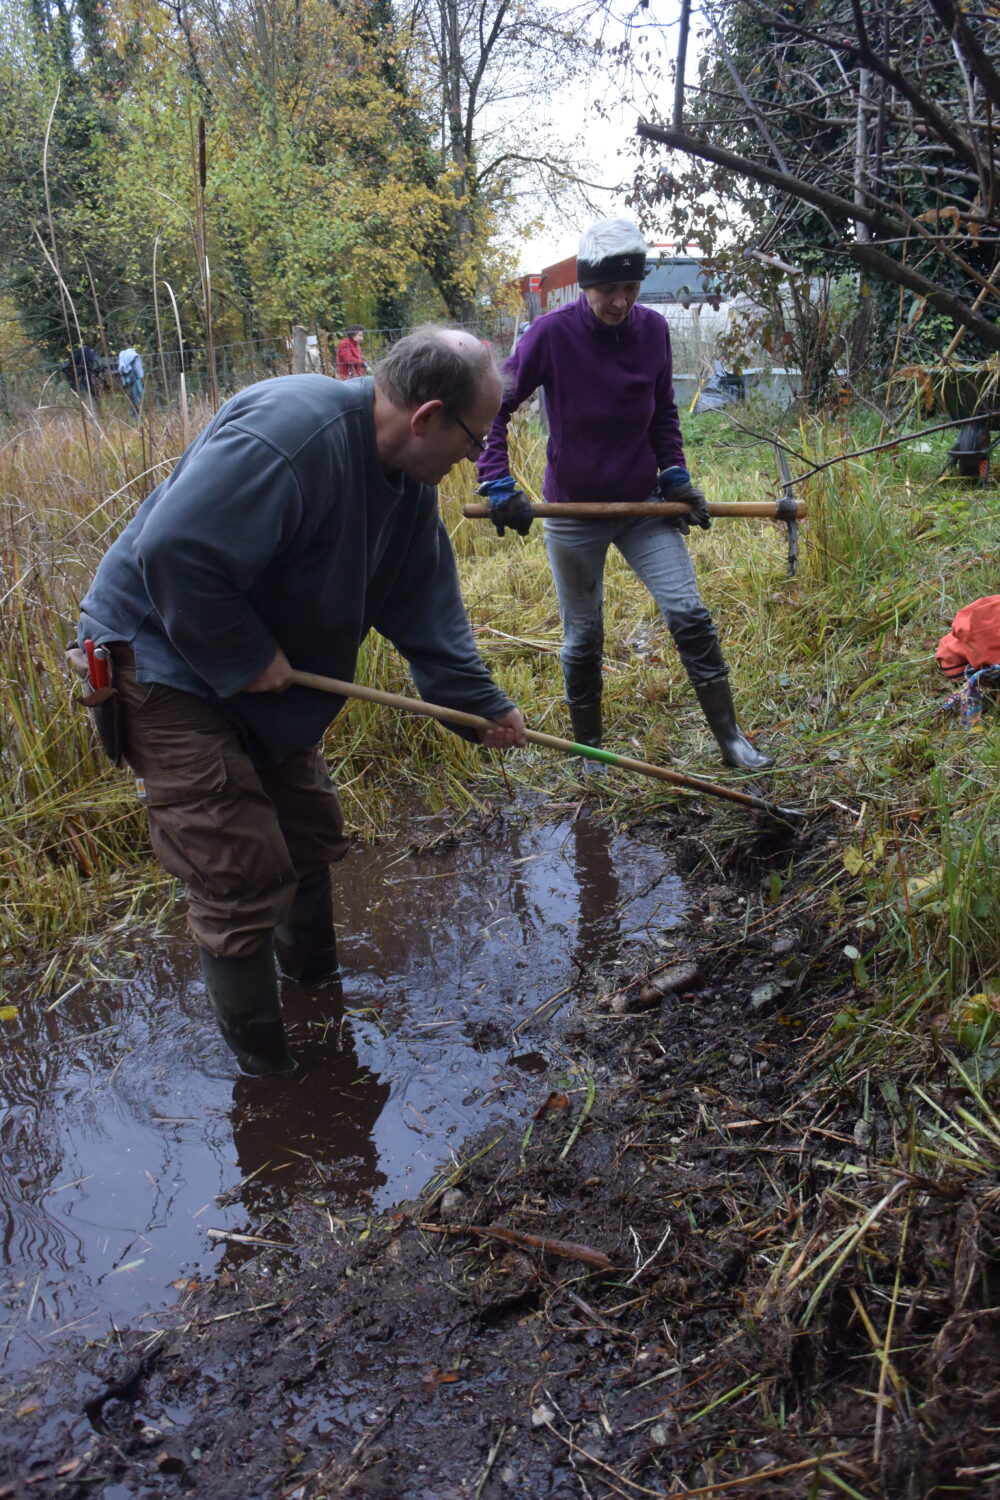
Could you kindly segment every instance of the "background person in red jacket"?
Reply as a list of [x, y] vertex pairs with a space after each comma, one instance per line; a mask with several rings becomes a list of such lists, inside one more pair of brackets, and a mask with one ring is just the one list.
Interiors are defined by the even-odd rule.
[[356, 326], [347, 329], [345, 336], [338, 344], [336, 352], [336, 369], [337, 379], [346, 380], [365, 375], [368, 368], [360, 347], [364, 334], [363, 328]]

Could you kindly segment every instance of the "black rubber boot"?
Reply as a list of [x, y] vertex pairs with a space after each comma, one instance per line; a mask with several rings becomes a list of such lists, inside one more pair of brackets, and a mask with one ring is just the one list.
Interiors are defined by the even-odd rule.
[[201, 965], [213, 1011], [223, 1036], [243, 1072], [253, 1077], [293, 1072], [296, 1063], [289, 1049], [279, 1001], [277, 974], [272, 946], [269, 940], [248, 957], [219, 958], [199, 948]]
[[774, 760], [758, 751], [739, 727], [727, 676], [722, 676], [710, 681], [694, 685], [698, 700], [710, 728], [719, 745], [724, 763], [737, 768], [758, 772], [766, 770], [773, 766]]
[[334, 977], [338, 972], [338, 956], [332, 909], [331, 878], [329, 868], [300, 881], [286, 922], [275, 928], [274, 945], [281, 973], [299, 982], [311, 982]]
[[[570, 712], [573, 740], [578, 744], [596, 748], [601, 747], [602, 733], [602, 709], [600, 700], [584, 705], [570, 705]], [[580, 756], [575, 758], [575, 766], [578, 771], [587, 775], [605, 775], [607, 768], [604, 762]]]
[[602, 738], [602, 709], [600, 700], [592, 703], [581, 705], [569, 705], [574, 742], [596, 748], [600, 747]]

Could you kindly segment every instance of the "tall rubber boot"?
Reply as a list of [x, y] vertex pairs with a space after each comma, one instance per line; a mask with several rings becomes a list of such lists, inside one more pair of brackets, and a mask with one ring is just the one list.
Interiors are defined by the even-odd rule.
[[577, 743], [593, 747], [600, 747], [602, 738], [602, 711], [601, 700], [589, 704], [569, 706], [573, 740]]
[[289, 1049], [279, 1001], [277, 974], [272, 946], [269, 940], [248, 957], [219, 958], [199, 948], [201, 965], [213, 1011], [225, 1041], [235, 1056], [242, 1072], [252, 1076], [285, 1074], [295, 1070], [296, 1063]]
[[[579, 744], [599, 748], [602, 740], [602, 709], [601, 700], [585, 705], [569, 704], [573, 741]], [[576, 758], [577, 769], [586, 774], [602, 774], [607, 770], [604, 763], [581, 756]]]
[[719, 745], [723, 760], [727, 765], [750, 771], [761, 772], [773, 766], [774, 760], [758, 751], [739, 727], [727, 676], [722, 676], [710, 681], [694, 685], [698, 700], [710, 728]]
[[300, 982], [311, 982], [334, 977], [338, 972], [338, 956], [333, 916], [330, 872], [327, 868], [300, 881], [287, 920], [275, 929], [274, 946], [281, 972], [288, 977]]

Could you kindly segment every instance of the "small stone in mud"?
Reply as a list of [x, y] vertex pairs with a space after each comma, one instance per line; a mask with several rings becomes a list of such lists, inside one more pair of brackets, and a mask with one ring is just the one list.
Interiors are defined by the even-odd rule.
[[732, 1066], [739, 1067], [744, 1066], [747, 1062], [747, 1054], [740, 1052], [734, 1052], [729, 1055], [729, 1062]]
[[771, 980], [755, 987], [752, 991], [750, 997], [750, 1008], [754, 1011], [759, 1011], [772, 1004], [778, 999], [781, 993], [781, 986]]
[[556, 1415], [552, 1409], [543, 1404], [532, 1409], [531, 1414], [531, 1425], [534, 1428], [553, 1423]]
[[702, 978], [699, 967], [696, 963], [676, 964], [662, 971], [637, 991], [615, 995], [611, 998], [609, 1008], [613, 1014], [627, 1014], [649, 1008], [659, 1003], [666, 995], [676, 993], [692, 987]]
[[781, 957], [789, 955], [799, 947], [801, 939], [799, 931], [793, 929], [782, 929], [777, 934], [771, 946], [771, 952], [774, 956]]
[[441, 1219], [446, 1221], [460, 1219], [463, 1215], [467, 1199], [466, 1195], [460, 1188], [451, 1188], [444, 1193], [440, 1201], [439, 1212]]

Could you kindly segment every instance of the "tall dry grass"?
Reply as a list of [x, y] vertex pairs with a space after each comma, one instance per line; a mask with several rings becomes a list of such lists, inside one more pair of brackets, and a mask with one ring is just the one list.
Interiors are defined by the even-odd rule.
[[[941, 686], [931, 653], [959, 606], [992, 589], [1000, 506], [991, 490], [959, 491], [936, 482], [946, 441], [932, 453], [870, 456], [825, 470], [802, 487], [809, 508], [798, 578], [786, 579], [784, 529], [768, 522], [721, 521], [690, 539], [702, 587], [719, 625], [742, 718], [779, 757], [773, 790], [778, 799], [831, 810], [839, 822], [832, 857], [851, 880], [846, 924], [863, 936], [869, 975], [946, 1005], [981, 992], [1000, 966], [1000, 938], [985, 908], [995, 892], [998, 735], [991, 716], [976, 737], [936, 714]], [[0, 808], [3, 949], [20, 964], [68, 954], [95, 931], [169, 904], [173, 891], [148, 858], [142, 818], [129, 777], [103, 764], [63, 664], [80, 597], [110, 539], [174, 460], [181, 446], [178, 419], [150, 412], [140, 428], [113, 411], [98, 423], [73, 412], [35, 413], [0, 442], [0, 704], [3, 714]], [[565, 791], [571, 765], [542, 751], [487, 754], [433, 724], [355, 702], [338, 719], [327, 744], [352, 825], [369, 837], [393, 830], [404, 791], [461, 812], [522, 784]], [[556, 602], [538, 525], [524, 540], [461, 517], [461, 506], [473, 496], [474, 472], [464, 464], [443, 487], [442, 502], [478, 642], [498, 681], [538, 728], [565, 733]], [[718, 778], [739, 780], [723, 768], [650, 597], [613, 552], [607, 569], [605, 701], [609, 746]], [[771, 451], [715, 417], [685, 419], [690, 466], [713, 499], [757, 499], [778, 491]], [[612, 774], [590, 793], [630, 817], [655, 808], [667, 794], [658, 785]], [[852, 444], [851, 432], [815, 421], [785, 432], [802, 468]], [[372, 637], [362, 652], [361, 680], [407, 692], [406, 667], [384, 641]], [[515, 465], [527, 484], [540, 491], [543, 443], [536, 422], [523, 420]], [[920, 895], [920, 879], [939, 880], [940, 892]], [[721, 806], [712, 814], [726, 823], [742, 816]], [[837, 901], [845, 902], [842, 880], [830, 884]], [[747, 422], [776, 422], [773, 411]]]

